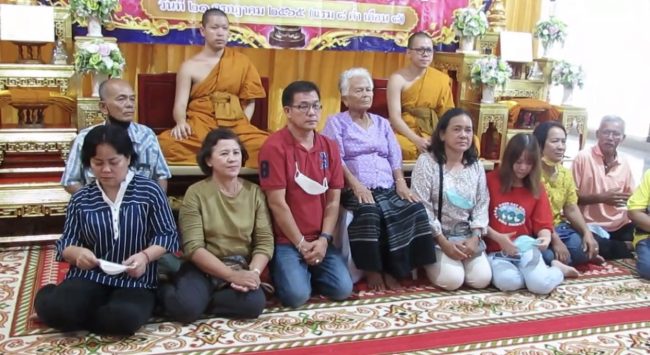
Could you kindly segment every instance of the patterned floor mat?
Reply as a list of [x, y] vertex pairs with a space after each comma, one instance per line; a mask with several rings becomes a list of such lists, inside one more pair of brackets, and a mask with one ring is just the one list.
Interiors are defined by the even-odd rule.
[[269, 351], [295, 353], [389, 353], [419, 351], [434, 353], [501, 354], [646, 354], [650, 349], [650, 283], [637, 278], [630, 260], [610, 263], [584, 271], [580, 278], [567, 281], [549, 296], [537, 296], [524, 291], [505, 293], [492, 289], [445, 292], [420, 282], [411, 283], [403, 292], [368, 292], [361, 286], [353, 299], [345, 302], [332, 302], [316, 299], [296, 311], [271, 305], [259, 319], [246, 321], [217, 318], [204, 319], [187, 326], [171, 322], [153, 321], [130, 338], [102, 337], [82, 332], [62, 334], [30, 319], [34, 294], [42, 285], [60, 280], [65, 272], [65, 264], [55, 263], [53, 247], [13, 247], [0, 250], [0, 353], [40, 354], [61, 353], [87, 354], [94, 353], [233, 353]]

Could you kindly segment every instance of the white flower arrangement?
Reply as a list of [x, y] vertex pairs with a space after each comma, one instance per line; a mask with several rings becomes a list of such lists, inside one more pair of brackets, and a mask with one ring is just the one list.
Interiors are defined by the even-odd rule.
[[552, 83], [556, 85], [561, 85], [568, 88], [573, 88], [576, 86], [583, 89], [584, 83], [584, 79], [585, 75], [583, 70], [581, 66], [572, 64], [568, 62], [564, 61], [559, 61], [554, 64], [553, 69], [551, 76]]
[[483, 84], [491, 87], [495, 87], [498, 85], [504, 87], [507, 81], [512, 75], [512, 69], [506, 62], [495, 56], [491, 55], [477, 60], [472, 65], [470, 74], [471, 82], [476, 85], [480, 85]]
[[70, 0], [70, 11], [77, 20], [83, 19], [84, 21], [90, 17], [97, 17], [101, 22], [106, 23], [110, 22], [112, 14], [119, 7], [119, 0]]
[[119, 77], [124, 69], [125, 60], [120, 51], [118, 46], [114, 43], [109, 43], [98, 40], [84, 42], [80, 44], [74, 55], [75, 65], [76, 71], [80, 73], [95, 72], [109, 75], [111, 77]]
[[452, 27], [453, 29], [459, 37], [479, 37], [485, 34], [489, 25], [486, 15], [480, 8], [466, 7], [468, 8], [459, 8], [454, 10]]
[[547, 47], [552, 44], [558, 42], [564, 44], [567, 34], [567, 26], [564, 22], [553, 16], [552, 16], [545, 20], [540, 20], [536, 25], [534, 31], [534, 37], [539, 39], [541, 42], [543, 47]]

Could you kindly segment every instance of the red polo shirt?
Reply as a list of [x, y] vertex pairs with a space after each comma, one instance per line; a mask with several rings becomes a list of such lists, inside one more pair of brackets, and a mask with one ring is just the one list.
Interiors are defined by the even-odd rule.
[[[344, 181], [340, 154], [337, 144], [332, 140], [318, 133], [314, 133], [314, 146], [309, 150], [305, 149], [292, 135], [286, 127], [269, 136], [261, 148], [259, 155], [259, 168], [260, 186], [264, 191], [280, 189], [286, 189], [285, 198], [300, 232], [309, 240], [315, 238], [320, 234], [326, 205], [326, 193], [316, 196], [308, 194], [301, 189], [294, 180], [297, 160], [300, 172], [320, 184], [326, 177], [330, 189], [343, 189]], [[291, 243], [274, 220], [273, 227], [276, 243], [287, 244]]]

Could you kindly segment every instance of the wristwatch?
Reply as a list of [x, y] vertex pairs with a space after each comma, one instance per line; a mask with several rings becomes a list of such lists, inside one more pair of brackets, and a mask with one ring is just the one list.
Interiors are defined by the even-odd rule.
[[331, 234], [323, 232], [321, 232], [319, 236], [325, 238], [327, 240], [328, 244], [332, 244], [333, 240], [333, 236]]

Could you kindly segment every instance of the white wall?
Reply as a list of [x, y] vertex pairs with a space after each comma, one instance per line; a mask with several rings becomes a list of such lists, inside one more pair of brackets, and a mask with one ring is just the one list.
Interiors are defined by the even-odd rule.
[[[626, 132], [628, 136], [647, 137], [650, 123], [650, 54], [645, 54], [650, 52], [650, 0], [558, 0], [553, 2], [544, 0], [541, 18], [545, 18], [554, 11], [556, 16], [568, 24], [568, 36], [564, 48], [556, 48], [555, 53], [557, 58], [564, 59], [576, 64], [581, 64], [586, 73], [584, 89], [575, 91], [573, 105], [587, 107], [589, 114], [589, 129], [596, 129], [602, 116], [609, 113], [621, 116], [626, 122]], [[562, 94], [560, 87], [551, 91], [551, 100], [557, 101]]]

